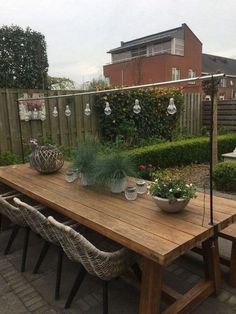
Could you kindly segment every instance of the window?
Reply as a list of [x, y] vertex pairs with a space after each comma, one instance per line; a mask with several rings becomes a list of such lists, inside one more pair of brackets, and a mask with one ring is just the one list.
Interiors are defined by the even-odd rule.
[[182, 39], [175, 38], [175, 50], [174, 54], [178, 55], [182, 55], [183, 57], [184, 53], [184, 40]]
[[180, 78], [180, 69], [174, 68], [172, 68], [172, 80], [179, 80]]
[[165, 43], [160, 43], [153, 46], [153, 54], [169, 53], [171, 53], [171, 42], [163, 42]]
[[188, 72], [188, 78], [192, 78], [196, 77], [196, 71], [195, 71], [191, 69], [189, 69]]
[[120, 62], [131, 59], [131, 52], [129, 51], [125, 51], [127, 52], [115, 53], [117, 54], [112, 54], [112, 63]]
[[144, 46], [134, 49], [131, 50], [131, 54], [132, 58], [135, 57], [142, 56], [146, 56], [147, 52], [147, 47], [145, 46]]
[[221, 78], [220, 82], [220, 86], [223, 87], [227, 87], [227, 85], [226, 78]]

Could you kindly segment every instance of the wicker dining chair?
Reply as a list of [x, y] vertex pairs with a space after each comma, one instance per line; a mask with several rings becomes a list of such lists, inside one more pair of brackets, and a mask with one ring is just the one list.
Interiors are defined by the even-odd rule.
[[55, 233], [64, 251], [69, 259], [80, 264], [79, 272], [66, 302], [65, 308], [69, 308], [78, 290], [82, 283], [84, 278], [87, 273], [99, 277], [103, 282], [103, 313], [108, 314], [108, 283], [110, 280], [119, 276], [123, 273], [130, 267], [134, 265], [137, 266], [138, 255], [105, 237], [85, 227], [80, 229], [80, 233], [69, 227], [62, 224], [50, 216], [48, 220], [54, 228]]
[[13, 197], [18, 196], [19, 196], [19, 193], [15, 193], [15, 191], [11, 191], [3, 194], [0, 197], [0, 214], [1, 214], [8, 218], [14, 225], [6, 247], [4, 251], [4, 255], [7, 255], [20, 229], [24, 229], [25, 234], [24, 237], [23, 250], [22, 254], [21, 267], [21, 272], [25, 272], [25, 267], [27, 254], [29, 237], [30, 229], [24, 219], [20, 210], [16, 207], [11, 204], [10, 201]]
[[[38, 234], [43, 238], [44, 242], [42, 249], [33, 271], [34, 275], [38, 272], [41, 265], [47, 253], [49, 248], [53, 243], [57, 248], [58, 259], [57, 264], [55, 292], [55, 299], [59, 299], [60, 293], [61, 274], [62, 270], [63, 255], [63, 251], [61, 247], [60, 243], [57, 238], [51, 224], [47, 220], [46, 216], [33, 207], [17, 198], [14, 199], [15, 204], [19, 207], [24, 218], [28, 225], [34, 232]], [[69, 225], [73, 225], [74, 228], [79, 226], [72, 220], [68, 220], [68, 218], [60, 216], [61, 220], [63, 220], [63, 224]]]

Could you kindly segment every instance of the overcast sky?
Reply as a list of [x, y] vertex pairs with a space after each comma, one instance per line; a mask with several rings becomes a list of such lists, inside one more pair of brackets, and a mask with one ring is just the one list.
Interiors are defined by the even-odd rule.
[[187, 24], [203, 44], [203, 52], [228, 57], [236, 58], [236, 0], [136, 0], [25, 0], [0, 0], [0, 25], [17, 25], [24, 28], [28, 27], [45, 35], [49, 64], [49, 74], [55, 76], [64, 76], [72, 79], [78, 83], [82, 83], [98, 77], [102, 74], [102, 66], [110, 61], [110, 55], [105, 52], [120, 45], [120, 41], [126, 41], [178, 27], [183, 23]]

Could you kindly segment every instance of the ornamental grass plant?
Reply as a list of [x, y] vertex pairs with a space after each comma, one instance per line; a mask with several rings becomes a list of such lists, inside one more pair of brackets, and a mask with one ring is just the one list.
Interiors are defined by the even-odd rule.
[[96, 184], [100, 185], [104, 185], [108, 184], [113, 181], [123, 179], [129, 176], [134, 177], [135, 177], [137, 173], [135, 164], [130, 157], [124, 156], [123, 155], [119, 153], [113, 152], [113, 153], [106, 155], [100, 156], [100, 158], [96, 161], [95, 168], [95, 180]]

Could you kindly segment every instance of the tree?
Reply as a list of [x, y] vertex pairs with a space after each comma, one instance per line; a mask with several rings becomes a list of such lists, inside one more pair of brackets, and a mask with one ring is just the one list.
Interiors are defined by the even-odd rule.
[[18, 26], [4, 26], [0, 28], [0, 88], [32, 88], [43, 89], [47, 88], [47, 79], [48, 63], [45, 38], [41, 33], [31, 30], [29, 27], [24, 30]]
[[68, 78], [62, 77], [56, 77], [48, 76], [48, 88], [52, 90], [71, 90], [75, 89], [75, 82], [72, 80]]
[[109, 86], [108, 82], [103, 78], [99, 77], [101, 78], [93, 78], [89, 83], [87, 87], [88, 90], [96, 90], [107, 89]]

